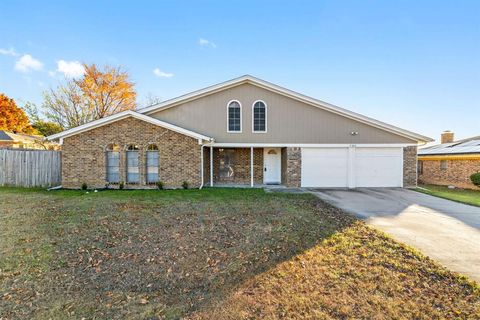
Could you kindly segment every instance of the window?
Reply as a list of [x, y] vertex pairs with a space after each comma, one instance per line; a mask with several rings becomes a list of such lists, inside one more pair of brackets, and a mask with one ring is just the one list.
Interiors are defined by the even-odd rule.
[[237, 101], [233, 101], [229, 102], [228, 107], [228, 132], [236, 132], [240, 133], [242, 131], [241, 124], [242, 124], [241, 117], [241, 104]]
[[108, 183], [119, 183], [120, 181], [120, 149], [118, 145], [113, 144], [109, 144], [106, 149], [106, 154], [107, 176], [106, 178]]
[[417, 171], [418, 175], [422, 175], [423, 173], [423, 161], [419, 160], [418, 163], [417, 167]]
[[252, 110], [253, 118], [252, 117], [253, 125], [253, 132], [266, 132], [266, 119], [267, 113], [266, 108], [266, 104], [262, 101], [256, 101], [253, 105], [253, 112]]
[[159, 155], [158, 148], [156, 145], [152, 144], [147, 147], [146, 156], [146, 182], [150, 184], [155, 183], [159, 181], [159, 174], [158, 176], [159, 168]]
[[443, 170], [447, 170], [447, 161], [445, 160], [441, 160], [440, 163], [440, 169]]
[[234, 179], [234, 162], [235, 150], [233, 149], [219, 149], [219, 176], [222, 181], [229, 181]]
[[126, 182], [129, 183], [139, 183], [139, 176], [138, 155], [138, 151], [139, 149], [137, 145], [130, 145], [127, 147], [126, 156], [126, 161], [127, 175]]

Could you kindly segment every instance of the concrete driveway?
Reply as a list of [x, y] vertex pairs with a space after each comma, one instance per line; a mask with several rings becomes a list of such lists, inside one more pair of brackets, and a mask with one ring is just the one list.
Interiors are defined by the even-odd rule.
[[480, 207], [470, 206], [404, 189], [364, 188], [350, 190], [330, 189], [310, 189], [313, 193], [323, 200], [365, 220], [371, 225], [389, 234], [398, 240], [418, 249], [424, 254], [436, 260], [450, 269], [466, 275], [480, 283]]

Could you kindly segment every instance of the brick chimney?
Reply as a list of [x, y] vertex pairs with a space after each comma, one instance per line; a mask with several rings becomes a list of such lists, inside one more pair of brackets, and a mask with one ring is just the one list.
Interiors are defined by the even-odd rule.
[[445, 143], [449, 143], [454, 142], [454, 133], [448, 130], [445, 130], [441, 135], [441, 144]]

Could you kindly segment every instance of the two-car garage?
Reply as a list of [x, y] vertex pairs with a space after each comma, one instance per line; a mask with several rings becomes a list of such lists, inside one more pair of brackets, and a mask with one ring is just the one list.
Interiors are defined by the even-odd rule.
[[301, 187], [336, 188], [375, 187], [403, 187], [403, 147], [379, 147], [351, 145], [351, 146], [340, 147], [334, 146], [329, 147], [307, 148], [302, 148], [301, 153]]

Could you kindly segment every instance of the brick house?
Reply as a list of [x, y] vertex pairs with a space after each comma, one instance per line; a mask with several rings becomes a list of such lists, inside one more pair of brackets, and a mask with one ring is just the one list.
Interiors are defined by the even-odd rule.
[[480, 136], [454, 141], [454, 132], [446, 131], [441, 134], [441, 143], [439, 144], [418, 150], [418, 177], [420, 182], [426, 184], [449, 185], [464, 188], [478, 188], [471, 182], [470, 177], [473, 173], [480, 172]]
[[146, 187], [161, 180], [166, 187], [179, 188], [185, 181], [192, 187], [236, 185], [258, 186], [276, 184], [292, 187], [402, 187], [415, 186], [417, 182], [417, 145], [433, 139], [364, 116], [247, 75], [135, 111], [126, 111], [82, 125], [48, 137], [49, 140], [59, 140], [62, 144], [62, 185], [66, 188], [79, 188], [84, 182], [90, 187], [98, 188], [123, 182], [129, 187]]

